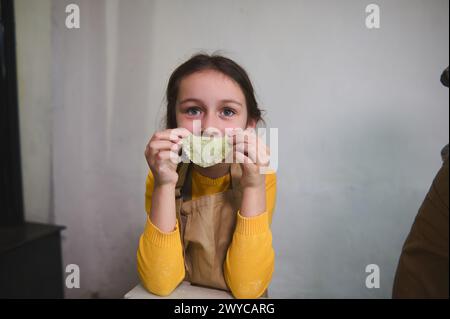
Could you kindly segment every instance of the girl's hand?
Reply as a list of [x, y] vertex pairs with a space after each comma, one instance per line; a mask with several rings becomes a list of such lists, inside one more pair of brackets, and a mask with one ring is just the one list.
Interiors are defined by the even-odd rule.
[[145, 156], [150, 169], [153, 174], [155, 182], [155, 186], [170, 185], [176, 185], [178, 179], [178, 175], [176, 171], [178, 163], [182, 160], [179, 155], [179, 151], [181, 148], [181, 139], [191, 133], [188, 130], [183, 128], [177, 128], [155, 132], [146, 147]]
[[240, 163], [242, 169], [241, 186], [244, 188], [250, 188], [265, 187], [265, 174], [262, 173], [263, 168], [268, 168], [270, 157], [270, 148], [259, 138], [254, 129], [248, 128], [250, 129], [243, 130], [239, 129], [235, 130], [231, 133], [232, 139], [234, 157], [237, 163]]

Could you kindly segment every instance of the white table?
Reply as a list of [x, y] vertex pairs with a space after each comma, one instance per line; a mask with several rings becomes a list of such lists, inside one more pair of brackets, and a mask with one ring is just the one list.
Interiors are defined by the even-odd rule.
[[155, 295], [149, 292], [140, 284], [135, 287], [124, 296], [125, 299], [233, 299], [233, 296], [228, 292], [220, 290], [207, 288], [196, 286], [191, 285], [189, 282], [183, 281], [169, 296], [163, 297]]

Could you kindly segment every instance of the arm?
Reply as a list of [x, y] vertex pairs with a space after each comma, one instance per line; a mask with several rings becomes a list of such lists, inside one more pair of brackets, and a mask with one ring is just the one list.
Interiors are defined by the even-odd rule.
[[265, 180], [265, 187], [262, 192], [259, 188], [253, 189], [243, 190], [243, 196], [241, 209], [238, 213], [236, 227], [234, 235], [226, 256], [224, 267], [224, 273], [225, 279], [233, 295], [237, 298], [258, 298], [265, 292], [270, 283], [274, 269], [274, 251], [272, 245], [272, 234], [270, 229], [276, 196], [276, 174], [267, 174]]
[[[165, 296], [171, 293], [185, 277], [184, 263], [181, 242], [178, 226], [175, 215], [175, 189], [154, 187], [153, 173], [149, 172], [146, 182], [145, 207], [148, 215], [144, 232], [140, 237], [137, 255], [137, 266], [139, 276], [144, 287], [149, 291], [157, 295]], [[163, 216], [162, 212], [167, 215]]]
[[167, 184], [162, 185], [154, 185], [153, 191], [149, 216], [152, 222], [157, 228], [166, 233], [174, 231], [176, 224], [176, 216], [175, 193], [175, 185]]

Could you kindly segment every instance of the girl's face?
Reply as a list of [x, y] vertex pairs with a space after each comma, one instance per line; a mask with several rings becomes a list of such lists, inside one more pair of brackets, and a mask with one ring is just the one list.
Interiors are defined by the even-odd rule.
[[194, 120], [201, 120], [201, 132], [207, 131], [214, 134], [214, 130], [209, 131], [212, 128], [219, 130], [223, 137], [226, 128], [255, 128], [256, 124], [254, 120], [248, 120], [248, 115], [245, 97], [239, 85], [233, 80], [224, 74], [214, 70], [204, 70], [192, 74], [182, 79], [179, 89], [176, 106], [176, 120], [179, 127], [184, 127], [192, 133]]

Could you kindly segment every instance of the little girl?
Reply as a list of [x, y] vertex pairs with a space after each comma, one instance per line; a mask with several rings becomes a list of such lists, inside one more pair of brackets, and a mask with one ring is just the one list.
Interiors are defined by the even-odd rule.
[[[167, 296], [184, 280], [197, 285], [230, 291], [235, 298], [257, 298], [265, 294], [270, 283], [274, 269], [274, 253], [270, 226], [276, 198], [276, 174], [272, 171], [263, 175], [260, 170], [268, 166], [269, 149], [254, 131], [258, 122], [262, 120], [250, 79], [244, 69], [230, 59], [221, 56], [200, 54], [194, 56], [177, 68], [170, 77], [166, 93], [167, 103], [166, 130], [155, 132], [144, 151], [150, 170], [146, 180], [145, 207], [148, 216], [144, 231], [140, 239], [137, 254], [137, 265], [139, 276], [144, 287], [153, 294]], [[235, 129], [231, 136], [233, 163], [226, 161], [206, 168], [192, 163], [174, 162], [173, 158], [179, 158], [181, 139], [192, 133], [194, 121], [200, 121], [202, 133], [212, 128], [224, 134], [231, 128]]]

